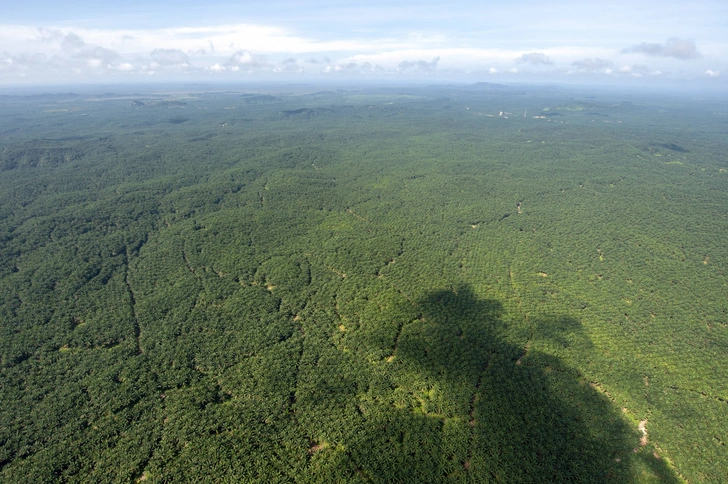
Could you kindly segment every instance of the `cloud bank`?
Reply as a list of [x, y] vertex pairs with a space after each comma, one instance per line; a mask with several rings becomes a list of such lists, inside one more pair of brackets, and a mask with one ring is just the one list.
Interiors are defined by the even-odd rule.
[[[308, 37], [289, 29], [268, 25], [242, 23], [194, 27], [135, 29], [97, 29], [42, 27], [23, 25], [0, 25], [0, 84], [55, 81], [60, 82], [96, 82], [135, 81], [152, 76], [159, 80], [256, 79], [313, 78], [381, 78], [476, 79], [483, 75], [528, 81], [556, 81], [581, 76], [607, 76], [611, 79], [676, 75], [698, 79], [719, 79], [717, 67], [723, 65], [721, 44], [704, 44], [705, 56], [699, 52], [694, 41], [672, 38], [663, 43], [639, 43], [628, 48], [587, 45], [552, 45], [546, 50], [518, 48], [515, 44], [488, 39], [478, 42], [434, 32], [423, 33], [414, 31], [328, 35], [324, 38]], [[691, 70], [675, 66], [685, 60], [699, 59], [691, 64]], [[638, 56], [650, 56], [650, 68], [643, 66]]]

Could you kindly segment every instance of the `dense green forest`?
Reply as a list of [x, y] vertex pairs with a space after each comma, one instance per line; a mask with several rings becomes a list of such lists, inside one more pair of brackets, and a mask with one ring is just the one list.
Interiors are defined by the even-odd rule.
[[621, 92], [473, 85], [329, 90], [302, 87], [216, 91], [169, 89], [150, 92], [0, 96], [0, 482], [413, 482], [727, 482], [728, 473], [728, 102]]

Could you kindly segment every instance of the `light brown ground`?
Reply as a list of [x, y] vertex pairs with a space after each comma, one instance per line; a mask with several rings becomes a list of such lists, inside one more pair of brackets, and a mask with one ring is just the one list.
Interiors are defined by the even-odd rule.
[[313, 454], [326, 448], [330, 445], [326, 442], [317, 443], [311, 442], [311, 444], [308, 450], [308, 454]]
[[648, 435], [646, 427], [647, 421], [647, 419], [643, 419], [645, 420], [640, 421], [638, 428], [642, 433], [643, 435], [640, 439], [640, 446], [646, 446], [648, 442]]

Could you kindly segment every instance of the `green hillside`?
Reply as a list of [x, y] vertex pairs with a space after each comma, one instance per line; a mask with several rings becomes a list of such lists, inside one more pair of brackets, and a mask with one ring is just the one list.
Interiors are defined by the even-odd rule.
[[94, 95], [0, 96], [0, 481], [5, 482], [620, 482], [726, 482], [728, 472], [728, 103], [681, 98], [532, 88], [490, 90], [474, 87], [228, 92], [164, 92]]

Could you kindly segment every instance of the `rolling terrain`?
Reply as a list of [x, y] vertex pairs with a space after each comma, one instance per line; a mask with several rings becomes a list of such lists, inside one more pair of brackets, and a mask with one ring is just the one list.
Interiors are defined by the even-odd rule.
[[481, 85], [462, 87], [226, 92], [170, 92], [0, 96], [0, 481], [13, 482], [721, 482], [728, 480], [728, 140], [728, 103], [666, 96]]

